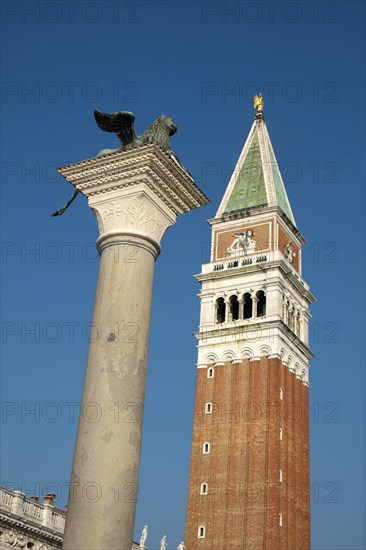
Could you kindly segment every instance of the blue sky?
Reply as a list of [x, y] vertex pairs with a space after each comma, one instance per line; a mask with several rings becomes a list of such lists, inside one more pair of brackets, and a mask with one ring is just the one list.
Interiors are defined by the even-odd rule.
[[164, 235], [162, 254], [156, 262], [139, 497], [136, 520], [136, 539], [145, 523], [150, 524], [148, 547], [155, 548], [165, 532], [170, 548], [175, 548], [184, 535], [195, 383], [196, 343], [192, 335], [199, 321], [198, 283], [193, 277], [204, 263], [211, 230], [205, 220], [213, 217], [253, 120], [252, 96], [260, 91], [264, 94], [267, 123], [298, 226], [308, 241], [303, 253], [303, 275], [318, 300], [312, 307], [310, 345], [316, 356], [312, 362], [310, 391], [312, 502], [312, 546], [313, 550], [364, 549], [364, 315], [364, 163], [364, 20], [364, 2], [120, 2], [113, 0], [76, 2], [2, 2], [2, 285], [2, 380], [3, 398], [1, 482], [31, 493], [54, 489], [61, 507], [66, 502], [88, 344], [88, 324], [91, 320], [98, 268], [94, 245], [97, 234], [96, 223], [84, 197], [79, 197], [64, 216], [54, 219], [49, 215], [67, 201], [73, 188], [55, 172], [55, 167], [94, 156], [101, 148], [118, 146], [115, 138], [100, 131], [93, 120], [93, 110], [128, 110], [136, 113], [136, 128], [141, 133], [154, 117], [167, 112], [180, 127], [171, 145], [211, 201], [211, 205], [185, 215]]

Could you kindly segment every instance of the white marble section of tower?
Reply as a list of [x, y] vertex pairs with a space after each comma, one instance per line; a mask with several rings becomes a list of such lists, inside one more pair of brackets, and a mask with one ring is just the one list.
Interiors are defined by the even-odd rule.
[[308, 385], [309, 361], [312, 355], [308, 347], [308, 322], [310, 318], [309, 305], [314, 299], [301, 275], [301, 248], [305, 241], [295, 224], [293, 215], [263, 116], [256, 116], [215, 218], [209, 221], [212, 227], [211, 257], [209, 263], [203, 265], [201, 274], [196, 277], [202, 283], [200, 329], [198, 335], [198, 366], [206, 368], [208, 363], [217, 364], [228, 360], [239, 361], [246, 357], [255, 359], [263, 355], [278, 357]]

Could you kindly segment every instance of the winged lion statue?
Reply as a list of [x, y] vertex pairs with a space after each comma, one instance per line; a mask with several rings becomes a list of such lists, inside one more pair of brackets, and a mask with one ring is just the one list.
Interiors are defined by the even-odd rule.
[[[95, 110], [94, 113], [95, 120], [100, 129], [107, 132], [111, 132], [116, 134], [120, 141], [120, 147], [115, 149], [104, 149], [97, 155], [98, 157], [120, 151], [125, 151], [149, 143], [155, 143], [161, 147], [164, 151], [171, 155], [173, 159], [181, 165], [178, 159], [170, 147], [170, 137], [176, 133], [177, 127], [172, 118], [166, 115], [162, 115], [156, 118], [148, 127], [142, 135], [137, 136], [134, 127], [135, 115], [131, 112], [123, 111], [112, 113], [105, 113]], [[61, 215], [70, 205], [79, 193], [78, 189], [63, 207], [52, 214], [53, 217]]]

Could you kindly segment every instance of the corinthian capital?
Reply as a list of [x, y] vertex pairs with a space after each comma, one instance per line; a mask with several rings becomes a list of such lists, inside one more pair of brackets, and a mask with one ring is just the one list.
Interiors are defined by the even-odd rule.
[[88, 198], [88, 202], [96, 216], [100, 233], [98, 244], [104, 243], [111, 236], [115, 243], [118, 236], [130, 238], [134, 235], [140, 239], [146, 239], [158, 245], [166, 229], [175, 222], [178, 215], [208, 203], [208, 199], [196, 185], [189, 173], [170, 155], [155, 144], [148, 144], [130, 150], [117, 152], [83, 161], [63, 167], [58, 170], [63, 176]]

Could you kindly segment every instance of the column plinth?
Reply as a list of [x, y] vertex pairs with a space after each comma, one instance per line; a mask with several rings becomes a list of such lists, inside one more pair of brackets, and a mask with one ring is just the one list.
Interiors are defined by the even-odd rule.
[[74, 459], [63, 546], [63, 550], [131, 550], [138, 485], [147, 357], [154, 264], [160, 252], [160, 241], [166, 229], [173, 224], [179, 214], [208, 203], [208, 199], [197, 187], [188, 172], [154, 143], [141, 147], [92, 159], [61, 168], [59, 172], [88, 198], [89, 205], [96, 215], [100, 234], [97, 244], [101, 257], [89, 350]]

